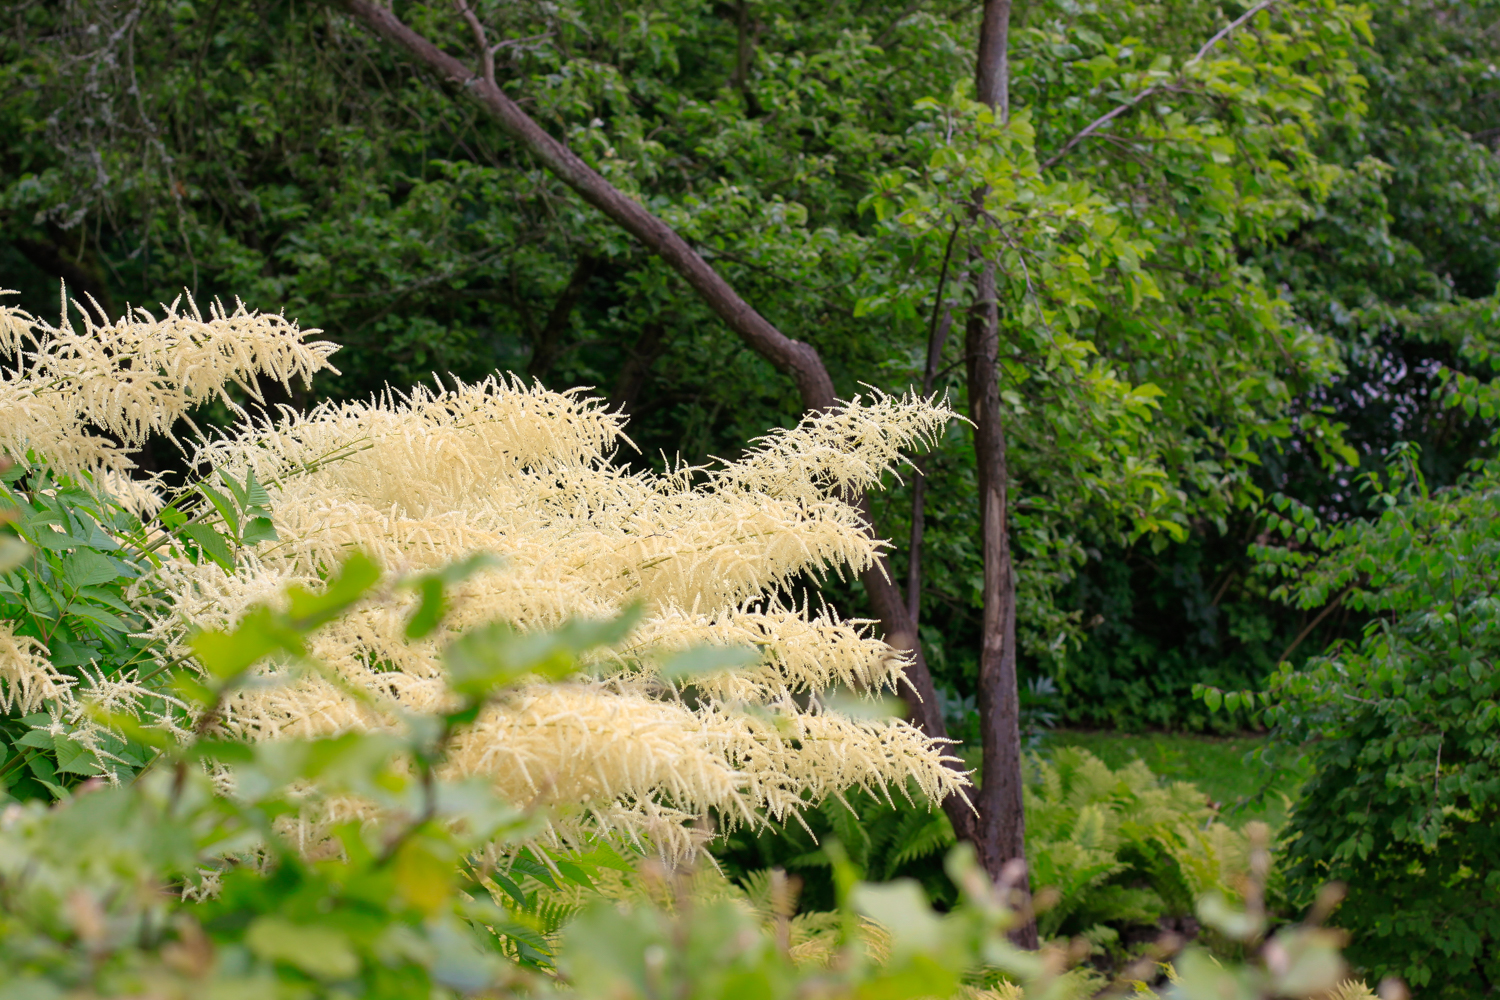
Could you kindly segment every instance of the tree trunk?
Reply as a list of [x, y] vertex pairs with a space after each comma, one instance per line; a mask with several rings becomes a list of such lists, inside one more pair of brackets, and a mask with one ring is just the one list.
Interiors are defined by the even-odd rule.
[[738, 0], [735, 13], [737, 41], [735, 68], [731, 81], [731, 86], [740, 91], [745, 101], [746, 115], [750, 118], [759, 118], [764, 112], [749, 84], [749, 78], [754, 56], [754, 46], [753, 29], [748, 0]]
[[[982, 733], [981, 781], [976, 803], [980, 818], [976, 846], [981, 862], [994, 880], [1015, 883], [1024, 894], [1028, 886], [1025, 877], [1005, 870], [1008, 863], [1025, 858], [1018, 680], [1016, 658], [1016, 593], [1008, 527], [1008, 473], [1005, 438], [998, 388], [998, 316], [994, 263], [986, 263], [981, 270], [966, 330], [966, 355], [971, 419], [973, 423], [980, 504], [984, 575], [983, 631], [976, 699]], [[1013, 935], [1021, 946], [1035, 948], [1037, 943], [1035, 922], [1029, 922]]]
[[[979, 265], [974, 298], [966, 326], [966, 359], [970, 413], [974, 428], [984, 566], [983, 626], [977, 697], [982, 735], [981, 781], [977, 799], [979, 818], [976, 846], [982, 863], [994, 881], [1015, 886], [1029, 910], [1028, 880], [1023, 870], [1025, 855], [1023, 789], [1016, 652], [1016, 585], [1008, 528], [1008, 465], [999, 394], [999, 319], [995, 262], [986, 260]], [[1008, 35], [1011, 0], [986, 0], [976, 62], [976, 93], [1003, 120], [1008, 118]], [[1035, 921], [1030, 918], [1011, 935], [1021, 947], [1036, 948], [1038, 943]], [[974, 193], [977, 209], [986, 192]]]
[[548, 375], [562, 352], [562, 342], [571, 321], [572, 314], [577, 303], [581, 298], [598, 265], [598, 259], [588, 254], [582, 254], [568, 283], [558, 297], [543, 328], [535, 335], [532, 356], [528, 365], [528, 375], [542, 380]]
[[976, 63], [976, 99], [995, 110], [1001, 121], [1009, 119], [1009, 86], [1008, 39], [1012, 0], [986, 0], [982, 18]]
[[[946, 739], [946, 727], [932, 678], [926, 663], [913, 618], [891, 573], [888, 561], [881, 556], [874, 565], [861, 574], [872, 608], [886, 630], [886, 640], [891, 646], [910, 652], [912, 662], [906, 673], [904, 695], [910, 708], [912, 721], [930, 737]], [[978, 817], [971, 803], [972, 791], [969, 799], [952, 794], [941, 803], [958, 839], [978, 842]], [[867, 525], [874, 525], [868, 498], [860, 498], [859, 504]]]
[[629, 414], [634, 411], [639, 394], [647, 382], [653, 365], [667, 346], [667, 325], [659, 320], [652, 320], [645, 325], [636, 343], [629, 353], [622, 366], [614, 389], [609, 400], [610, 407]]

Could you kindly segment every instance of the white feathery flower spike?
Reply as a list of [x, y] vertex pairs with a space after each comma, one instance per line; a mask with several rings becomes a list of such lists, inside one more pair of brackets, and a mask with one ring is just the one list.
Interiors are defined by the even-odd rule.
[[0, 709], [29, 713], [37, 711], [47, 700], [64, 700], [69, 697], [74, 680], [60, 673], [46, 658], [46, 647], [37, 639], [27, 636], [17, 636], [5, 622], [0, 621]]
[[332, 343], [306, 340], [317, 330], [302, 331], [282, 316], [251, 312], [240, 303], [231, 314], [215, 302], [206, 321], [190, 297], [183, 312], [181, 299], [165, 307], [161, 319], [138, 307], [116, 322], [98, 326], [87, 308], [78, 307], [84, 326], [75, 328], [64, 311], [60, 326], [51, 326], [13, 307], [0, 307], [0, 356], [13, 358], [13, 367], [0, 373], [0, 411], [8, 415], [0, 427], [0, 451], [22, 459], [32, 449], [62, 472], [109, 470], [117, 473], [134, 467], [127, 454], [153, 431], [171, 436], [174, 423], [194, 408], [215, 399], [235, 405], [227, 387], [234, 385], [253, 399], [260, 399], [257, 376], [269, 376], [289, 387], [294, 378], [309, 383], [315, 372], [332, 369], [327, 360], [336, 348]]
[[[551, 837], [565, 844], [600, 835], [635, 841], [674, 861], [700, 847], [706, 817], [724, 826], [785, 818], [853, 786], [904, 793], [912, 785], [937, 800], [968, 785], [942, 746], [903, 721], [855, 719], [829, 707], [835, 689], [874, 699], [897, 689], [908, 661], [869, 632], [870, 625], [782, 597], [800, 581], [865, 570], [883, 550], [849, 500], [898, 469], [906, 452], [929, 443], [953, 415], [943, 402], [875, 393], [763, 437], [741, 460], [659, 473], [630, 471], [610, 459], [625, 438], [623, 417], [592, 398], [497, 375], [484, 379], [251, 418], [191, 448], [189, 462], [243, 480], [251, 471], [266, 488], [278, 538], [245, 547], [233, 571], [165, 549], [162, 566], [139, 585], [160, 595], [148, 629], [162, 664], [189, 655], [188, 636], [198, 628], [229, 628], [255, 604], [280, 602], [292, 583], [317, 590], [330, 569], [358, 549], [383, 566], [387, 584], [486, 552], [502, 562], [452, 588], [449, 612], [434, 633], [416, 641], [404, 634], [416, 597], [399, 587], [314, 633], [308, 646], [333, 677], [261, 665], [261, 682], [238, 691], [224, 707], [219, 727], [229, 736], [262, 740], [394, 727], [404, 714], [438, 712], [448, 704], [441, 650], [469, 630], [499, 620], [525, 632], [642, 606], [641, 621], [620, 647], [595, 654], [585, 680], [523, 686], [487, 708], [452, 746], [444, 773], [485, 779], [514, 804], [548, 807]], [[22, 357], [20, 374], [0, 387], [30, 401], [18, 425], [0, 430], [0, 449], [33, 448], [66, 467], [121, 473], [129, 463], [99, 432], [123, 441], [170, 424], [232, 382], [252, 392], [257, 371], [284, 380], [327, 368], [327, 345], [304, 343], [294, 324], [241, 309], [233, 313], [144, 315], [77, 333], [0, 311], [0, 346]], [[656, 666], [674, 653], [703, 645], [758, 648], [757, 664], [695, 679], [691, 699]], [[129, 701], [132, 681], [92, 680], [96, 697]], [[150, 514], [149, 498], [119, 490], [135, 509]], [[114, 362], [126, 355], [151, 359], [139, 368]]]

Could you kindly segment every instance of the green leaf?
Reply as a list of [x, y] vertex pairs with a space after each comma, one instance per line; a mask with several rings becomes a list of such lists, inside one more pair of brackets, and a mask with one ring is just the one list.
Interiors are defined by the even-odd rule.
[[[204, 631], [192, 637], [190, 644], [199, 663], [212, 677], [226, 679], [237, 675], [262, 658], [278, 650], [287, 650], [288, 637], [284, 629], [278, 627], [271, 612], [262, 606], [253, 609], [245, 615], [234, 632]], [[293, 646], [291, 652], [300, 652], [300, 646]]]
[[239, 508], [243, 509], [247, 504], [246, 488], [238, 483], [225, 470], [219, 469], [218, 473], [220, 480], [229, 490]]
[[269, 517], [259, 516], [251, 519], [245, 526], [241, 540], [244, 545], [252, 545], [267, 541], [278, 541], [279, 537], [273, 522]]
[[560, 888], [551, 869], [537, 860], [529, 851], [522, 851], [512, 862], [511, 871], [528, 875], [554, 891]]
[[57, 737], [56, 742], [56, 765], [59, 772], [91, 776], [101, 774], [102, 770], [93, 756], [87, 749], [69, 737]]
[[268, 493], [257, 477], [254, 470], [250, 469], [247, 473], [244, 489], [245, 502], [248, 507], [256, 508], [269, 509], [271, 501]]
[[125, 633], [131, 631], [131, 626], [115, 614], [96, 607], [80, 603], [74, 603], [69, 612], [72, 616], [82, 619], [110, 632], [119, 633]]
[[50, 551], [61, 551], [87, 545], [87, 539], [64, 532], [55, 531], [47, 527], [41, 527], [37, 531], [27, 533], [27, 538], [32, 544]]
[[310, 631], [342, 614], [361, 598], [380, 578], [381, 573], [378, 565], [364, 553], [355, 550], [345, 561], [321, 594], [315, 594], [299, 586], [288, 587], [289, 613], [293, 627], [304, 632]]
[[434, 576], [425, 577], [418, 583], [419, 605], [405, 627], [406, 636], [413, 639], [425, 637], [435, 629], [446, 612], [445, 589], [442, 581]]
[[230, 542], [216, 530], [204, 524], [195, 523], [186, 525], [179, 529], [179, 533], [193, 540], [206, 555], [225, 570], [234, 571], [235, 561], [230, 548]]
[[51, 760], [44, 754], [32, 754], [27, 761], [27, 765], [38, 780], [44, 783], [58, 798], [64, 794], [56, 784], [57, 776]]
[[62, 580], [75, 592], [85, 587], [106, 583], [121, 577], [120, 565], [116, 560], [91, 550], [84, 549], [70, 553], [62, 558]]
[[705, 675], [748, 666], [758, 663], [764, 655], [761, 649], [751, 646], [730, 646], [704, 645], [676, 654], [662, 663], [657, 672], [665, 679], [674, 682], [688, 681]]
[[449, 645], [444, 655], [453, 689], [474, 699], [481, 699], [529, 674], [554, 680], [576, 673], [579, 652], [617, 641], [627, 628], [621, 629], [622, 618], [604, 622], [571, 621], [553, 632], [518, 633], [502, 622], [471, 630]]
[[245, 942], [252, 952], [264, 960], [289, 964], [313, 977], [326, 980], [348, 979], [359, 973], [360, 961], [347, 936], [340, 931], [321, 925], [295, 924], [274, 916], [261, 916], [252, 921], [245, 934]]
[[505, 874], [497, 871], [490, 873], [489, 877], [521, 907], [527, 906], [527, 899], [526, 895], [515, 881]]
[[53, 734], [40, 729], [31, 729], [15, 741], [16, 745], [32, 747], [46, 750], [50, 752], [55, 750], [55, 744]]
[[557, 872], [569, 883], [586, 888], [593, 888], [594, 882], [592, 878], [584, 868], [572, 862], [563, 859], [553, 858], [553, 864]]
[[851, 901], [857, 911], [884, 927], [891, 935], [893, 958], [898, 961], [911, 953], [929, 952], [938, 949], [944, 939], [941, 920], [933, 911], [919, 883], [911, 879], [899, 879], [882, 885], [861, 884], [855, 887]]
[[198, 489], [212, 504], [219, 513], [230, 530], [231, 535], [238, 535], [240, 520], [234, 504], [228, 497], [204, 483], [199, 483]]
[[407, 638], [422, 638], [431, 633], [441, 621], [446, 612], [446, 588], [465, 580], [477, 572], [502, 565], [502, 561], [487, 553], [478, 553], [460, 562], [447, 565], [437, 572], [421, 576], [407, 586], [413, 586], [419, 591], [419, 607], [406, 626]]
[[135, 616], [137, 611], [113, 592], [100, 586], [88, 586], [80, 589], [77, 596], [88, 601], [102, 604], [125, 615]]

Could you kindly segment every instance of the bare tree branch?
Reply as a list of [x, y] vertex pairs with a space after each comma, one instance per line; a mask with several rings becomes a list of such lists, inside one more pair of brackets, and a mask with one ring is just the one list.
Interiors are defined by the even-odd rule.
[[[927, 468], [925, 458], [916, 458], [913, 462], [917, 475], [913, 484], [912, 509], [908, 553], [907, 607], [914, 629], [919, 624], [922, 581], [922, 553], [925, 529], [925, 499]], [[924, 398], [933, 394], [938, 369], [952, 322], [952, 311], [945, 298], [947, 280], [954, 244], [960, 227], [956, 222], [946, 243], [932, 313], [922, 391]]]
[[481, 22], [469, 6], [467, 0], [455, 0], [455, 5], [468, 24], [475, 38], [476, 48], [481, 57], [483, 79], [492, 86], [496, 84], [495, 77], [494, 54], [497, 49], [488, 45], [487, 34]]

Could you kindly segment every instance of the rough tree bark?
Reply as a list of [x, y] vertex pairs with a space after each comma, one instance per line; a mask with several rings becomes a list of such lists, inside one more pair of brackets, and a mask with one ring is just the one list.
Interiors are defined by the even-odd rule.
[[[966, 361], [970, 414], [974, 427], [984, 566], [983, 626], [977, 697], [982, 736], [981, 781], [976, 803], [980, 817], [975, 845], [985, 869], [1029, 899], [1025, 870], [1024, 820], [1016, 646], [1016, 585], [1008, 528], [1008, 468], [1004, 425], [999, 396], [999, 314], [994, 260], [978, 261], [975, 294], [966, 325]], [[1011, 0], [985, 0], [976, 64], [976, 91], [980, 100], [992, 108], [1002, 120], [1008, 118], [1008, 38]], [[1038, 943], [1035, 921], [1030, 919], [1011, 934], [1017, 945], [1034, 949]], [[975, 191], [976, 217], [985, 192]]]
[[[810, 344], [787, 337], [749, 305], [677, 232], [608, 182], [568, 148], [545, 131], [499, 88], [494, 75], [494, 52], [481, 23], [463, 0], [456, 0], [459, 11], [471, 28], [482, 65], [477, 73], [399, 20], [391, 10], [365, 0], [330, 0], [380, 37], [406, 51], [417, 63], [470, 97], [507, 133], [569, 187], [670, 265], [745, 343], [795, 382], [804, 407], [812, 412], [837, 404], [834, 386], [820, 355]], [[946, 728], [914, 624], [885, 558], [860, 575], [873, 609], [883, 626], [888, 643], [913, 655], [907, 683], [913, 719], [930, 737], [945, 738]], [[974, 812], [967, 802], [952, 795], [943, 805], [961, 839], [975, 839]], [[861, 504], [868, 523], [873, 524], [867, 502]]]

